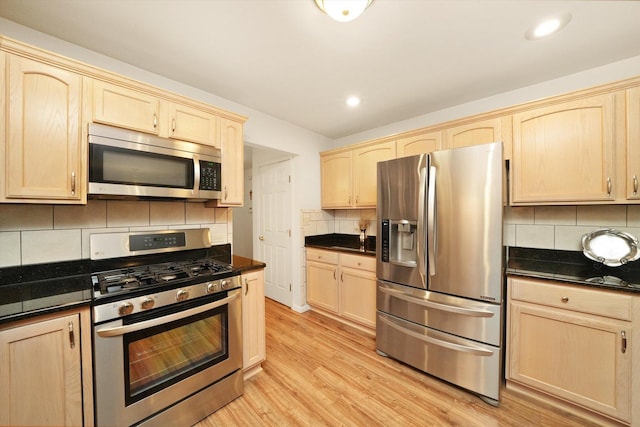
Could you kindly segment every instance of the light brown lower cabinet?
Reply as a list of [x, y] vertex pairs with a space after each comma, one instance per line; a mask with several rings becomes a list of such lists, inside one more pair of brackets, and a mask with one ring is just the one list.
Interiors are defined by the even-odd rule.
[[595, 420], [600, 423], [634, 425], [640, 421], [638, 408], [632, 406], [632, 397], [640, 392], [640, 382], [632, 377], [632, 373], [638, 366], [638, 335], [634, 328], [639, 330], [640, 308], [640, 296], [629, 293], [602, 290], [544, 280], [510, 277], [508, 283], [507, 366], [506, 370], [507, 386]]
[[307, 302], [313, 309], [359, 327], [363, 327], [370, 331], [375, 328], [376, 298], [376, 292], [375, 257], [360, 255], [354, 255], [330, 251], [307, 248]]
[[90, 322], [89, 308], [82, 308], [37, 317], [0, 326], [0, 426], [93, 426], [93, 418]]
[[264, 269], [260, 269], [243, 273], [241, 277], [242, 285], [242, 309], [243, 331], [243, 361], [244, 379], [248, 378], [261, 371], [261, 363], [266, 359], [265, 326], [265, 302], [264, 279]]

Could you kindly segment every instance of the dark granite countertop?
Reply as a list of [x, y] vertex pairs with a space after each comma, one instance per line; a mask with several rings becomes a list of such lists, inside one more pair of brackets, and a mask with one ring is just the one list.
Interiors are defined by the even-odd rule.
[[51, 311], [65, 309], [90, 304], [92, 296], [90, 265], [88, 260], [74, 261], [11, 267], [0, 269], [0, 322], [12, 321]]
[[569, 251], [510, 247], [507, 251], [507, 263], [506, 274], [547, 279], [569, 283], [614, 290], [640, 293], [640, 261], [633, 261], [619, 267], [609, 267], [589, 259], [580, 251]]
[[312, 247], [327, 250], [331, 250], [339, 252], [369, 256], [375, 257], [376, 253], [376, 236], [370, 236], [367, 237], [363, 246], [360, 244], [359, 235], [353, 235], [333, 233], [334, 234], [328, 234], [313, 236], [309, 236], [305, 237], [305, 247]]
[[[100, 261], [79, 260], [72, 261], [0, 268], [0, 323], [4, 323], [51, 312], [91, 304], [93, 291], [91, 276], [92, 272], [115, 268], [108, 260]], [[231, 256], [231, 244], [215, 246], [207, 249], [204, 255], [212, 257], [221, 262], [231, 263], [234, 269], [240, 273], [266, 267], [266, 263], [239, 256]]]
[[236, 255], [233, 255], [231, 263], [235, 271], [239, 271], [242, 275], [243, 272], [255, 270], [262, 269], [266, 267], [266, 263], [252, 259]]

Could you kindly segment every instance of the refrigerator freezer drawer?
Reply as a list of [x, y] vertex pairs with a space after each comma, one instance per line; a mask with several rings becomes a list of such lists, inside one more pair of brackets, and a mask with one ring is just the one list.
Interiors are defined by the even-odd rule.
[[377, 312], [377, 349], [387, 355], [432, 375], [499, 402], [499, 397], [501, 373], [501, 355], [500, 348], [475, 342], [437, 331], [383, 313]]
[[423, 290], [379, 280], [377, 280], [377, 310], [421, 325], [481, 342], [497, 346], [501, 346], [502, 338], [502, 310], [500, 305], [481, 302]]

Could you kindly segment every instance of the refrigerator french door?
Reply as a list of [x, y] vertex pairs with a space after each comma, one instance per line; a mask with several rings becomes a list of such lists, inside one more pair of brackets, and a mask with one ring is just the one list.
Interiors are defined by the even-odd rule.
[[498, 142], [385, 161], [378, 163], [377, 247], [377, 349], [379, 353], [396, 359], [476, 393], [490, 404], [498, 405], [502, 373], [503, 283], [502, 215], [503, 173], [502, 143]]

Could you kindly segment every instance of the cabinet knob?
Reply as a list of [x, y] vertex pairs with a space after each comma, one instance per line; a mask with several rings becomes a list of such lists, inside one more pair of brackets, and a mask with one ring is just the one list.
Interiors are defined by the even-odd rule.
[[564, 295], [561, 299], [562, 302], [564, 303], [568, 303], [569, 301], [569, 297], [565, 296]]

